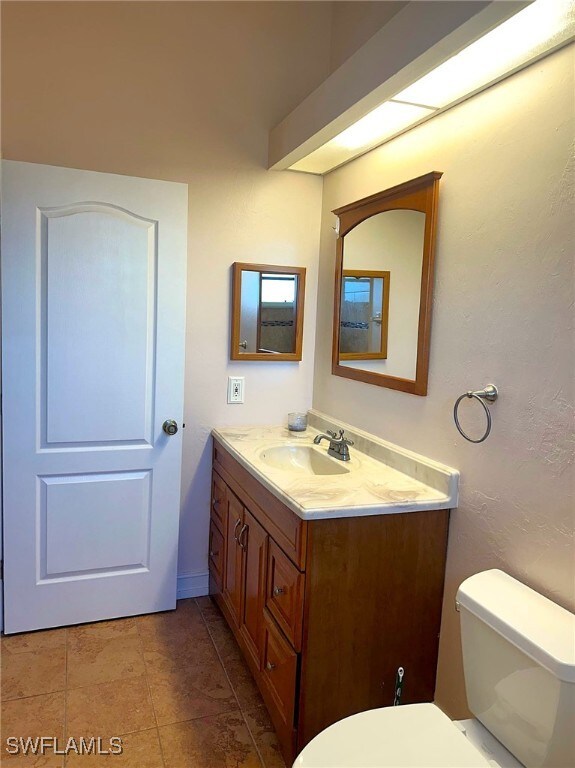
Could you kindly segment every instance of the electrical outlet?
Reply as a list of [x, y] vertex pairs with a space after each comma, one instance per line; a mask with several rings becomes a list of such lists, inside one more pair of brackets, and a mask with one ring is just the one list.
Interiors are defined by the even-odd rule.
[[244, 403], [244, 387], [245, 377], [230, 377], [228, 379], [228, 388], [227, 403]]

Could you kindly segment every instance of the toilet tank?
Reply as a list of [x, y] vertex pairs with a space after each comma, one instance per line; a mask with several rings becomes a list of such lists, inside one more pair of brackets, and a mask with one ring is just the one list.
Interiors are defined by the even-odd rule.
[[462, 583], [456, 595], [460, 613], [464, 670], [468, 704], [475, 717], [526, 767], [566, 768], [575, 765], [575, 616], [498, 569], [475, 574]]

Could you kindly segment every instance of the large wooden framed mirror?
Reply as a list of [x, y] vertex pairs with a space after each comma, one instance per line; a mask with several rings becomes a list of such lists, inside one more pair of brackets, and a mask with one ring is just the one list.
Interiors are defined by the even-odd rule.
[[306, 268], [243, 263], [235, 262], [232, 268], [232, 319], [230, 359], [235, 360], [298, 361], [302, 359], [303, 322]]
[[433, 172], [332, 211], [338, 218], [332, 368], [332, 374], [419, 395], [427, 395], [435, 239], [440, 172]]

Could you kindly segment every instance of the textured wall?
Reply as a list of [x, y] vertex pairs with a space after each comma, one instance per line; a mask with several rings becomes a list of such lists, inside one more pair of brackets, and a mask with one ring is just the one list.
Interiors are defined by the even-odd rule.
[[[460, 506], [452, 515], [437, 692], [438, 703], [454, 716], [466, 715], [455, 592], [461, 580], [474, 572], [498, 566], [569, 609], [575, 608], [573, 425], [574, 366], [573, 299], [573, 172], [568, 170], [574, 133], [573, 45], [554, 54], [478, 96], [326, 176], [324, 183], [314, 397], [315, 408], [461, 470]], [[443, 171], [440, 193], [429, 395], [423, 398], [331, 376], [330, 363], [335, 247], [331, 209], [433, 170]], [[452, 417], [453, 402], [460, 393], [490, 383], [500, 386], [501, 398], [492, 407], [494, 426], [490, 438], [480, 446], [468, 443], [456, 432]], [[470, 406], [461, 409], [469, 429], [482, 429]]]
[[[208, 442], [211, 426], [235, 423], [280, 423], [289, 410], [305, 410], [311, 404], [315, 322], [315, 296], [322, 182], [316, 177], [265, 171], [268, 131], [328, 74], [331, 3], [242, 3], [195, 2], [34, 3], [18, 2], [2, 4], [2, 104], [3, 154], [5, 158], [185, 182], [189, 184], [189, 242], [185, 430], [179, 572], [207, 570], [210, 457]], [[306, 306], [302, 363], [229, 363], [230, 266], [234, 261], [307, 266], [309, 300]], [[246, 405], [226, 405], [227, 375], [246, 375]]]

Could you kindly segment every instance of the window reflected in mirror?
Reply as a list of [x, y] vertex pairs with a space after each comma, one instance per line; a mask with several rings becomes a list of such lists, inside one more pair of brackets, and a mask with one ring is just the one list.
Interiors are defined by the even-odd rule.
[[340, 360], [350, 360], [387, 359], [387, 354], [389, 301], [390, 285], [390, 271], [344, 270], [342, 285], [340, 331]]
[[237, 263], [233, 264], [232, 328], [232, 339], [231, 360], [301, 360], [303, 322], [303, 305], [305, 285], [305, 268]]

